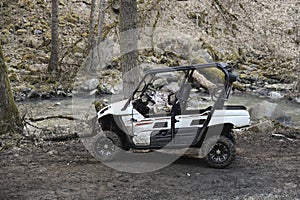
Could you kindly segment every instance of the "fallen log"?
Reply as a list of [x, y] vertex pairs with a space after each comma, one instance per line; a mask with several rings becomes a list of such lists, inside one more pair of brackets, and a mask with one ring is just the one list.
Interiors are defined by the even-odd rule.
[[210, 91], [211, 90], [217, 87], [216, 86], [216, 85], [210, 81], [204, 76], [197, 71], [195, 71], [192, 76], [192, 78], [204, 88]]

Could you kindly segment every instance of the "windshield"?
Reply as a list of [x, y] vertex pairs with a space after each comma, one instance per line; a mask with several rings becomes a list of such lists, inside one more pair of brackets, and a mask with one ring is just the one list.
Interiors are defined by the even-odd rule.
[[136, 99], [141, 97], [146, 88], [146, 87], [153, 78], [153, 75], [149, 74], [140, 82], [140, 83], [136, 90], [135, 89], [135, 93], [133, 95], [133, 99]]

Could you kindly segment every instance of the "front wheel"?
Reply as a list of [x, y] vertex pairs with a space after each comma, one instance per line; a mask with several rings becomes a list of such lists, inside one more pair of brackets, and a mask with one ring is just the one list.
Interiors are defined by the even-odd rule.
[[233, 161], [235, 157], [235, 147], [233, 143], [229, 138], [222, 136], [217, 140], [217, 141], [211, 148], [209, 152], [206, 157], [207, 162], [211, 167], [218, 168], [224, 168], [231, 164]]
[[118, 135], [115, 133], [111, 131], [103, 131], [102, 133], [97, 135], [94, 140], [92, 145], [93, 151], [95, 158], [101, 161], [110, 161], [117, 157], [120, 151], [121, 141]]

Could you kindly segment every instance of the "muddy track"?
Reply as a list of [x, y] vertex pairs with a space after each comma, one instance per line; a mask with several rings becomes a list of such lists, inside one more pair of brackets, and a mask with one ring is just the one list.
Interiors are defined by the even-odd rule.
[[1, 168], [0, 175], [1, 182], [0, 187], [0, 199], [181, 199], [300, 199], [300, 154], [299, 150], [300, 144], [299, 140], [276, 139], [267, 134], [257, 134], [246, 132], [238, 133], [237, 142], [237, 158], [229, 168], [220, 170], [209, 168], [204, 160], [182, 157], [169, 166], [154, 172], [139, 174], [120, 172], [107, 167], [93, 158], [79, 140], [57, 143], [46, 143], [39, 147], [13, 148], [0, 152], [0, 164]]

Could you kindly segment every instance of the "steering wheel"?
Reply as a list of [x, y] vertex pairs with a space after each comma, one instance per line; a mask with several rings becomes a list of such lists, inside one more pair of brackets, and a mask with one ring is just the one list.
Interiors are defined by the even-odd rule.
[[[175, 95], [174, 91], [173, 93], [172, 91], [168, 96], [168, 105], [172, 106], [175, 102], [175, 97], [176, 99]], [[172, 102], [171, 97], [172, 99], [173, 94], [174, 96], [174, 102]]]
[[156, 104], [156, 103], [150, 95], [146, 93], [144, 93], [144, 94], [147, 99], [147, 101], [149, 101], [154, 104]]

